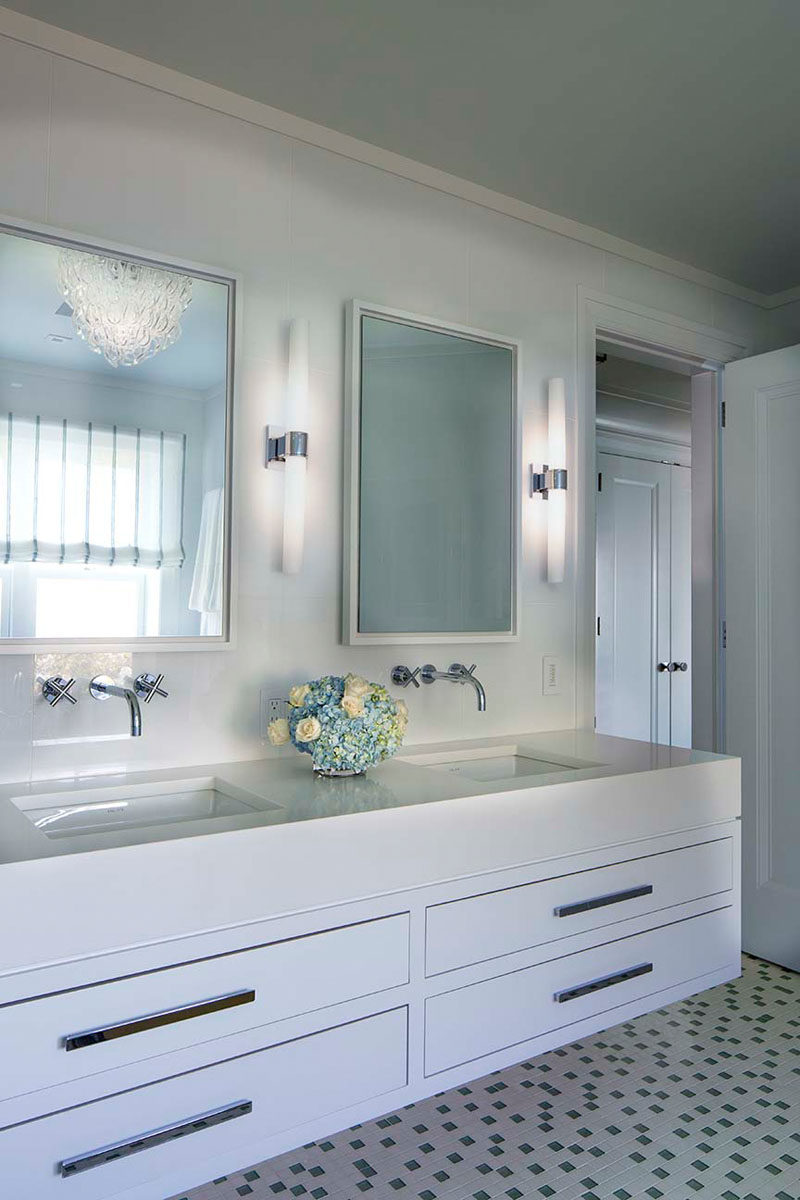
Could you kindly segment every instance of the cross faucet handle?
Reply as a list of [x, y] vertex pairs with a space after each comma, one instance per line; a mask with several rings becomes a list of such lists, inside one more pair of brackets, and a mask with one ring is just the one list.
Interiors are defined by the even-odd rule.
[[169, 693], [160, 686], [164, 680], [163, 672], [156, 675], [149, 673], [141, 673], [136, 678], [134, 684], [134, 689], [137, 696], [147, 704], [157, 695], [166, 698]]
[[411, 683], [418, 689], [420, 684], [417, 678], [421, 668], [417, 667], [412, 671], [406, 666], [398, 665], [393, 668], [391, 672], [391, 680], [394, 685], [405, 688]]
[[450, 666], [449, 671], [452, 674], [456, 674], [465, 677], [472, 677], [478, 664], [474, 663], [468, 668], [463, 664], [459, 663], [455, 663]]
[[55, 707], [61, 700], [65, 699], [74, 706], [77, 702], [77, 698], [70, 693], [75, 682], [75, 678], [65, 679], [60, 676], [47, 678], [42, 685], [42, 693], [47, 702], [51, 707]]

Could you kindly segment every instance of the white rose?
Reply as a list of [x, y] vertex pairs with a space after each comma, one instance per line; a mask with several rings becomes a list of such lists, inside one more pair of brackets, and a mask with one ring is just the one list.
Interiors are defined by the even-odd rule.
[[395, 701], [398, 719], [403, 726], [407, 725], [409, 714], [408, 706], [404, 700], [400, 699], [400, 700]]
[[309, 717], [298, 722], [295, 731], [296, 740], [307, 743], [318, 739], [322, 730], [321, 724], [316, 717]]
[[289, 702], [292, 707], [302, 707], [306, 697], [309, 693], [311, 689], [308, 683], [296, 685], [290, 688], [289, 695]]
[[351, 718], [362, 716], [364, 712], [364, 708], [363, 701], [356, 696], [345, 693], [341, 705], [347, 714]]
[[287, 718], [279, 718], [269, 723], [268, 730], [268, 736], [270, 741], [273, 746], [282, 746], [289, 742], [290, 738], [289, 724]]
[[345, 696], [350, 696], [358, 699], [362, 699], [370, 695], [374, 689], [374, 685], [370, 683], [364, 678], [350, 674], [345, 679]]

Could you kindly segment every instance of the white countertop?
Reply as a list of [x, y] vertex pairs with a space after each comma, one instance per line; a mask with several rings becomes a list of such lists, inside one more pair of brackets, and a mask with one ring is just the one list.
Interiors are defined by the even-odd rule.
[[[0, 786], [0, 865], [232, 832], [476, 797], [535, 791], [544, 787], [723, 761], [718, 755], [602, 736], [588, 731], [568, 730], [404, 747], [400, 757], [374, 767], [362, 777], [324, 779], [312, 773], [310, 757], [287, 747], [260, 760], [111, 775], [80, 776]], [[71, 793], [146, 784], [163, 784], [166, 793], [171, 782], [190, 780], [213, 780], [240, 791], [249, 809], [239, 814], [54, 837], [37, 828], [20, 808], [35, 807], [37, 796], [70, 803]], [[407, 758], [439, 756], [442, 760], [508, 747], [557, 765], [555, 770], [514, 778], [482, 781], [411, 762]]]

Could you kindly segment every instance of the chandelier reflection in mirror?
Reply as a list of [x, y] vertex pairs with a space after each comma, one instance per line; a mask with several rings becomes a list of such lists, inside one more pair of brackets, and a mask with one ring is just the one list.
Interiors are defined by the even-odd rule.
[[181, 335], [181, 317], [192, 299], [192, 278], [187, 275], [155, 268], [143, 263], [90, 254], [71, 249], [62, 249], [59, 255], [58, 278], [60, 290], [73, 310], [73, 322], [77, 333], [93, 351], [103, 355], [112, 366], [133, 366], [173, 345]]

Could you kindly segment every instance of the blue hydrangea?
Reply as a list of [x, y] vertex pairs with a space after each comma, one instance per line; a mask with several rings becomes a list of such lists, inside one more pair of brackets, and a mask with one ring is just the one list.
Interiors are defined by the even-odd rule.
[[[293, 702], [289, 716], [289, 730], [292, 743], [301, 752], [311, 755], [314, 769], [323, 772], [361, 772], [370, 766], [391, 757], [401, 746], [406, 726], [405, 705], [397, 703], [381, 685], [368, 683], [358, 677], [329, 675], [309, 682], [300, 704]], [[305, 741], [298, 736], [298, 728], [302, 733], [313, 732], [318, 736]], [[315, 726], [302, 725], [314, 719], [319, 725], [319, 732]], [[343, 703], [346, 699], [351, 711]]]

